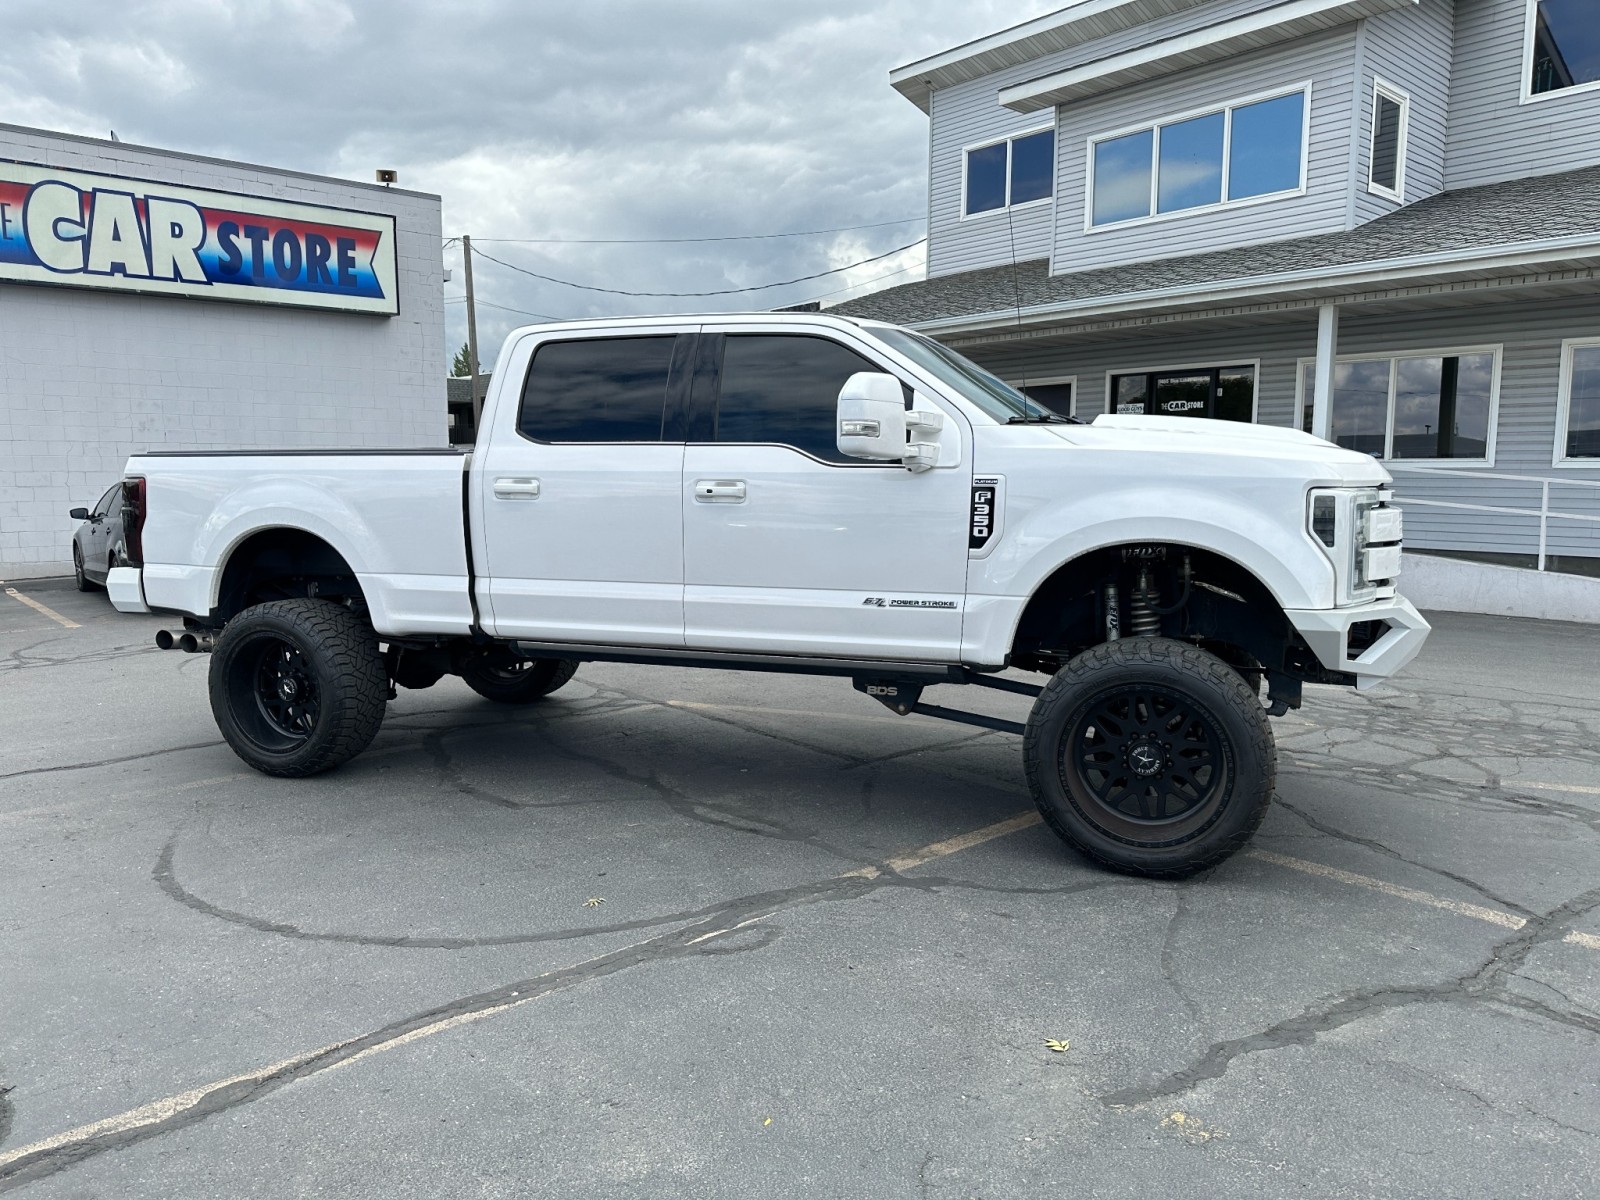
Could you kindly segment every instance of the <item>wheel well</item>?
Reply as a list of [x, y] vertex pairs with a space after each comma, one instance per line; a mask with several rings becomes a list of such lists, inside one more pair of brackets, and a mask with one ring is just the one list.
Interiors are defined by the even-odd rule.
[[1061, 566], [1038, 587], [1024, 609], [1012, 647], [1011, 663], [1025, 669], [1053, 672], [1078, 653], [1112, 639], [1110, 624], [1116, 624], [1116, 636], [1163, 636], [1201, 646], [1230, 664], [1254, 684], [1265, 674], [1276, 692], [1298, 700], [1299, 681], [1319, 680], [1325, 673], [1268, 588], [1251, 571], [1213, 551], [1174, 543], [1138, 543], [1099, 548]]
[[272, 600], [306, 597], [339, 600], [365, 608], [365, 599], [355, 574], [341, 554], [319, 536], [294, 528], [275, 528], [252, 534], [233, 549], [225, 565], [212, 620], [219, 625], [250, 606]]

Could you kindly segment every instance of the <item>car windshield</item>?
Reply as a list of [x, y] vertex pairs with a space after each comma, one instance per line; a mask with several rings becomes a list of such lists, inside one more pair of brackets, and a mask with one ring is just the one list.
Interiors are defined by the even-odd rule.
[[906, 356], [957, 391], [998, 421], [1045, 421], [1065, 419], [959, 354], [931, 339], [897, 328], [869, 327], [867, 332]]

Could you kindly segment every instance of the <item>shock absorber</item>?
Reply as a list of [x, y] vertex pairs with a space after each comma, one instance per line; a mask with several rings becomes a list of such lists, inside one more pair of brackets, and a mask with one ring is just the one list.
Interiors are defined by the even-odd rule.
[[1129, 600], [1129, 611], [1128, 628], [1131, 637], [1156, 637], [1161, 635], [1161, 620], [1156, 610], [1159, 599], [1159, 593], [1154, 585], [1148, 564], [1141, 563], [1138, 570], [1137, 579]]

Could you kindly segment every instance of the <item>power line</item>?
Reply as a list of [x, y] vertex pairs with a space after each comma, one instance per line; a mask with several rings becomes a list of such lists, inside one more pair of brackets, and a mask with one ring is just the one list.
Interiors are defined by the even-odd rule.
[[659, 292], [616, 289], [584, 284], [547, 275], [508, 263], [482, 252], [478, 256], [519, 273], [541, 280], [591, 292], [636, 297], [659, 298], [692, 298], [739, 294], [781, 287], [822, 278], [885, 259], [923, 244], [929, 239], [925, 237], [884, 253], [821, 272], [786, 280], [739, 288], [692, 292]]
[[[481, 299], [474, 301], [479, 306], [487, 306], [522, 315], [531, 316], [550, 321], [564, 321], [569, 318], [560, 317], [513, 308]], [[453, 295], [444, 297], [447, 302], [467, 300], [465, 295]]]
[[745, 235], [694, 237], [592, 239], [572, 238], [475, 238], [475, 242], [488, 243], [602, 245], [707, 243], [814, 236], [891, 227], [927, 220], [924, 215], [900, 220], [826, 229]]

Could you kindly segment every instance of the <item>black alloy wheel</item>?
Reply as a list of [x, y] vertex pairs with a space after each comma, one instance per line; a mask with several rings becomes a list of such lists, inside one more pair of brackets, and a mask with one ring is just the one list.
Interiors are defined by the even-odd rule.
[[327, 600], [298, 599], [272, 602], [246, 609], [226, 625], [211, 657], [209, 683], [211, 704], [218, 726], [231, 748], [249, 765], [271, 776], [302, 777], [325, 771], [352, 758], [370, 743], [382, 722], [388, 695], [387, 677], [375, 632], [368, 621], [343, 605]]
[[1026, 776], [1042, 815], [1059, 836], [1090, 858], [1119, 871], [1161, 878], [1179, 878], [1219, 863], [1246, 843], [1265, 815], [1275, 782], [1276, 756], [1267, 717], [1253, 689], [1232, 667], [1205, 651], [1167, 638], [1132, 638], [1097, 646], [1073, 659], [1047, 685], [1030, 716], [1024, 740]]
[[471, 658], [462, 666], [461, 675], [468, 686], [482, 697], [502, 704], [519, 705], [536, 702], [565, 685], [573, 676], [578, 665], [574, 662], [565, 660], [517, 658], [505, 652], [491, 650]]
[[94, 585], [85, 574], [83, 556], [81, 548], [75, 541], [73, 547], [73, 559], [75, 583], [77, 590], [81, 592], [88, 592], [94, 590]]

